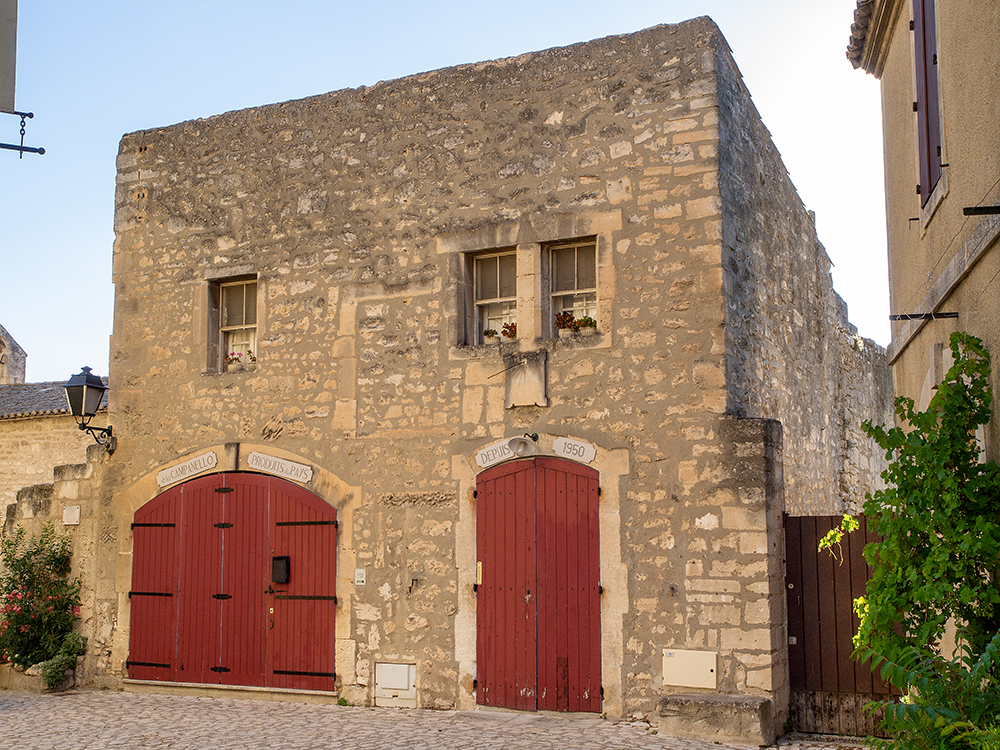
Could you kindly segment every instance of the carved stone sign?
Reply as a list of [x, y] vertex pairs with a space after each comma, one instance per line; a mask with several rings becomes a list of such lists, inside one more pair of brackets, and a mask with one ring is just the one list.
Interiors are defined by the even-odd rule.
[[281, 477], [305, 484], [311, 481], [313, 472], [312, 467], [257, 452], [251, 452], [248, 458], [248, 467], [252, 469]]
[[476, 454], [476, 459], [477, 465], [481, 468], [486, 468], [501, 461], [514, 457], [514, 453], [510, 449], [508, 445], [508, 438], [480, 449]]
[[591, 463], [596, 457], [596, 448], [591, 444], [584, 442], [561, 437], [556, 439], [553, 444], [553, 450], [556, 455], [585, 463]]
[[218, 460], [216, 452], [209, 452], [195, 457], [169, 468], [157, 472], [157, 483], [160, 488], [178, 482], [216, 467]]

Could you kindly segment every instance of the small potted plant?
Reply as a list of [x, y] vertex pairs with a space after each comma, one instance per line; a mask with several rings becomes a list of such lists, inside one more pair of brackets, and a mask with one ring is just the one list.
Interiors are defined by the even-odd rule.
[[558, 332], [559, 338], [571, 338], [576, 332], [576, 321], [571, 311], [564, 311], [556, 314], [555, 319], [555, 326]]
[[230, 352], [225, 359], [227, 372], [237, 372], [245, 370], [242, 361], [242, 352]]
[[484, 339], [484, 343], [489, 344], [498, 344], [500, 339], [497, 330], [490, 328], [486, 328], [482, 333]]
[[503, 325], [501, 333], [505, 341], [514, 341], [517, 337], [517, 323], [509, 322]]
[[257, 357], [251, 349], [248, 349], [245, 354], [246, 358], [245, 368], [249, 371], [255, 371], [257, 364]]
[[595, 319], [589, 316], [584, 316], [575, 322], [575, 327], [583, 337], [596, 335], [597, 331], [597, 323]]

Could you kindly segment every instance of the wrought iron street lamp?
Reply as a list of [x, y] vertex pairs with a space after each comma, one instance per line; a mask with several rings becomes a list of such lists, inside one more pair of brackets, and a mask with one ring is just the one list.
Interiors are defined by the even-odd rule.
[[117, 442], [110, 425], [104, 428], [90, 427], [89, 422], [96, 414], [108, 389], [100, 377], [91, 373], [91, 367], [83, 367], [81, 372], [71, 377], [64, 387], [70, 411], [76, 420], [80, 429], [88, 432], [98, 444], [104, 446], [110, 455], [116, 450]]

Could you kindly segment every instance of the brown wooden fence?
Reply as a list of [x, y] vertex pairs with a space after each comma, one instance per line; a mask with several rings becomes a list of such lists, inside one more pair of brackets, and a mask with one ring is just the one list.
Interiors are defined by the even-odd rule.
[[813, 517], [787, 517], [785, 521], [786, 545], [786, 570], [791, 698], [790, 712], [796, 731], [865, 736], [877, 734], [879, 715], [869, 715], [863, 708], [871, 701], [884, 699], [891, 690], [868, 666], [851, 660], [852, 638], [857, 631], [858, 619], [853, 610], [853, 601], [864, 594], [870, 572], [862, 553], [865, 544], [874, 540], [863, 517], [859, 518], [860, 530], [844, 537], [836, 558], [826, 551], [818, 552], [819, 540], [840, 522], [841, 516]]

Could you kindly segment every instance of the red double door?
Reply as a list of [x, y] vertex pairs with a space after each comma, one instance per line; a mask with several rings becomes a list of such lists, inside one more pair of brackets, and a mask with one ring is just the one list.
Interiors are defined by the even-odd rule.
[[195, 479], [164, 492], [135, 512], [133, 527], [133, 562], [128, 673], [134, 679], [306, 689], [334, 688], [335, 640], [336, 517], [334, 508], [300, 487], [275, 477], [231, 472]]
[[556, 458], [543, 457], [500, 464], [480, 474], [477, 480], [477, 703], [524, 710], [601, 712], [601, 685], [598, 473], [589, 467]]

